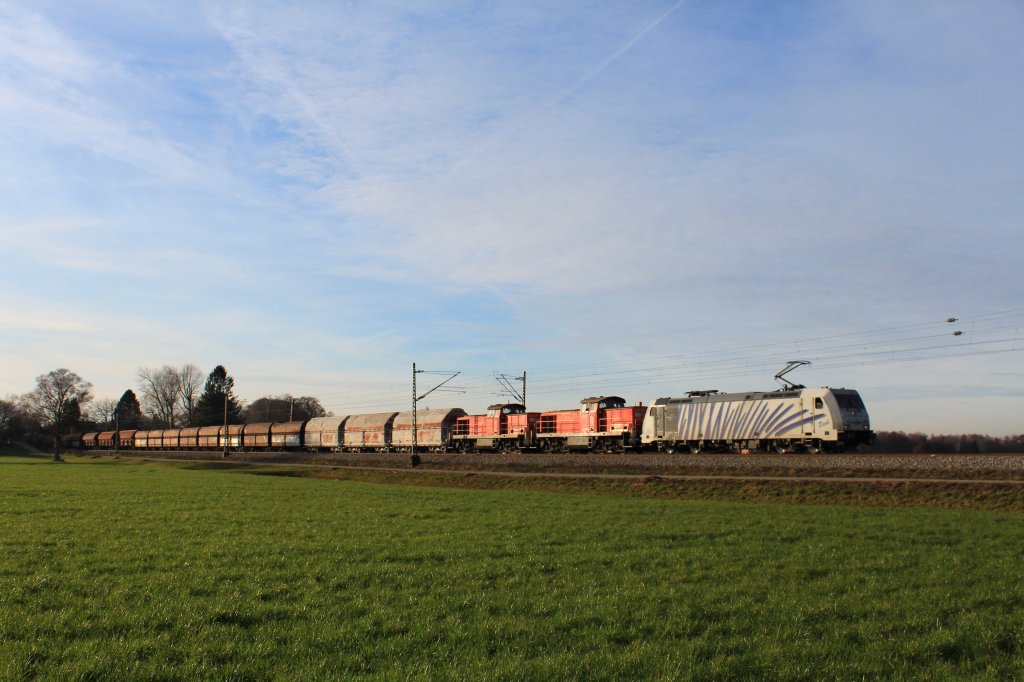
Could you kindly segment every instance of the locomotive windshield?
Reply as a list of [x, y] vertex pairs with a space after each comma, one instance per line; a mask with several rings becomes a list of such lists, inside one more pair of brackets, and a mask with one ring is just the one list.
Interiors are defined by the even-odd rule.
[[848, 393], [840, 393], [836, 392], [834, 395], [840, 408], [847, 409], [851, 409], [864, 410], [865, 408], [863, 403], [858, 393], [854, 392]]

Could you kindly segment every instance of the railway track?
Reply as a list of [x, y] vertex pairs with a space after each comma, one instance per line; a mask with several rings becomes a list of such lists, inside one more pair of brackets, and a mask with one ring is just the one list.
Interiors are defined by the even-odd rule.
[[169, 451], [165, 452], [111, 451], [91, 451], [95, 453], [140, 459], [284, 464], [341, 469], [499, 476], [535, 476], [645, 480], [655, 478], [667, 480], [796, 481], [883, 483], [1003, 484], [1024, 485], [1024, 454], [976, 455], [901, 455], [857, 454], [824, 456], [760, 454], [752, 455], [668, 455], [656, 453], [642, 453], [622, 455], [596, 454], [538, 455], [474, 455], [421, 453], [418, 467], [413, 467], [408, 453], [313, 453], [291, 452], [233, 452], [225, 461], [219, 451]]

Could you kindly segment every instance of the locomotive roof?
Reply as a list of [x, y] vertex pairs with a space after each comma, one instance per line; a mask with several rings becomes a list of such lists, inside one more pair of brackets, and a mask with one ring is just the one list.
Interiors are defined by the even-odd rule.
[[783, 389], [774, 391], [759, 391], [728, 393], [717, 393], [702, 395], [689, 395], [685, 397], [670, 397], [657, 399], [654, 404], [659, 405], [674, 403], [701, 403], [728, 402], [744, 400], [760, 400], [774, 398], [792, 398], [801, 396], [802, 390]]
[[625, 403], [624, 399], [618, 396], [599, 396], [597, 397], [590, 397], [580, 400], [581, 404], [593, 404], [598, 403], [602, 401], [617, 401]]
[[519, 403], [498, 403], [487, 406], [487, 411], [503, 409], [504, 407], [519, 408], [525, 411], [525, 406]]

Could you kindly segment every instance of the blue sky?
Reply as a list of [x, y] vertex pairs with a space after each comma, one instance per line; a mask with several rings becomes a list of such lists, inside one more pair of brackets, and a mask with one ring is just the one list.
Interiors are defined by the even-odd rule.
[[1017, 2], [711, 2], [707, 0], [544, 3], [0, 2], [0, 287], [0, 394], [27, 392], [39, 374], [65, 365], [94, 383], [97, 396], [115, 398], [133, 383], [138, 367], [225, 364], [248, 401], [267, 394], [313, 395], [338, 414], [407, 406], [409, 365], [462, 371], [463, 395], [434, 395], [432, 406], [459, 405], [474, 413], [497, 399], [494, 372], [529, 372], [532, 408], [570, 407], [586, 394], [613, 393], [642, 402], [694, 388], [764, 389], [787, 359], [810, 359], [797, 378], [805, 383], [860, 388], [878, 429], [1024, 432], [1024, 285], [1020, 274], [1024, 249], [1024, 8]]

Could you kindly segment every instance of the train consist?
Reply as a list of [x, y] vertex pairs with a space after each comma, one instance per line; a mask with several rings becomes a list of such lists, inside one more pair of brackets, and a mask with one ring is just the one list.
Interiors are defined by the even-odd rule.
[[419, 451], [450, 452], [529, 452], [548, 453], [572, 451], [615, 452], [724, 452], [728, 451], [839, 452], [872, 442], [874, 437], [863, 402], [856, 390], [792, 386], [778, 391], [741, 393], [696, 391], [679, 398], [659, 398], [648, 406], [628, 404], [619, 396], [586, 397], [578, 409], [534, 413], [517, 403], [491, 405], [484, 415], [470, 415], [461, 409], [419, 410], [415, 418], [411, 411], [323, 417], [300, 421], [155, 430], [126, 430], [86, 433], [66, 437], [64, 445], [69, 448], [156, 451], [177, 450], [387, 452], [411, 452], [414, 448], [413, 425], [416, 421], [415, 446]]

